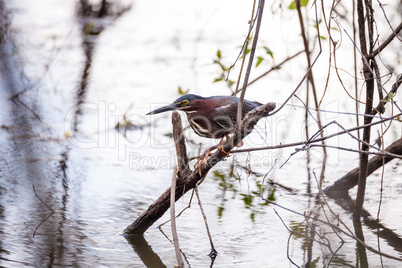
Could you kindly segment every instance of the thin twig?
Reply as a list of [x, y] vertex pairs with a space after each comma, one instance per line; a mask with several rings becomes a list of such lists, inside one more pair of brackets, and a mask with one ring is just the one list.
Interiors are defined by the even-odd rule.
[[51, 210], [52, 213], [54, 213], [54, 210], [45, 202], [39, 197], [35, 189], [35, 187], [36, 186], [32, 185], [33, 186], [33, 190], [36, 196], [47, 208]]
[[184, 263], [181, 254], [178, 240], [176, 224], [175, 209], [175, 198], [176, 184], [177, 170], [177, 166], [175, 166], [173, 170], [170, 199], [170, 207], [171, 225], [173, 240], [176, 256], [177, 261], [178, 263], [178, 267], [180, 268], [184, 267]]
[[[340, 25], [343, 30], [349, 38], [353, 44], [356, 50], [357, 51], [358, 51], [361, 56], [363, 65], [365, 66], [362, 66], [368, 70], [375, 80], [377, 80], [377, 77], [375, 73], [372, 69], [368, 61], [367, 55], [362, 53], [362, 51], [358, 48], [356, 44], [350, 36], [349, 34], [339, 21], [335, 20], [337, 19], [333, 17], [334, 20], [337, 21], [338, 25]], [[393, 99], [390, 99], [391, 103], [394, 104], [399, 111], [402, 112], [402, 110]], [[381, 85], [381, 89], [389, 96], [389, 92]], [[376, 112], [376, 109], [373, 110], [372, 113]], [[364, 44], [364, 46], [366, 52], [366, 48]]]
[[48, 220], [53, 214], [55, 211], [45, 202], [40, 198], [35, 189], [35, 187], [36, 186], [32, 185], [33, 186], [33, 190], [35, 194], [36, 197], [50, 210], [50, 214], [38, 225], [34, 231], [33, 236], [34, 238], [36, 233], [36, 232], [42, 224]]
[[[278, 70], [282, 65], [298, 56], [304, 52], [304, 50], [302, 50], [288, 57], [281, 62], [273, 66], [267, 71], [251, 81], [252, 82], [249, 82], [247, 86], [249, 86], [256, 82], [270, 73], [275, 70]], [[241, 87], [240, 89], [236, 90], [234, 94], [235, 95], [243, 89]]]
[[[304, 223], [304, 219], [299, 225], [294, 228], [294, 230], [290, 230], [290, 233], [288, 237], [287, 244], [287, 257], [290, 262], [295, 266], [299, 268], [301, 267], [299, 266], [292, 260], [290, 256], [289, 251], [290, 240], [294, 233], [296, 233], [296, 230]], [[275, 211], [275, 212], [278, 216], [279, 218], [279, 214]], [[281, 218], [282, 223], [284, 223], [282, 219]]]
[[[246, 58], [249, 41], [252, 30], [254, 26], [255, 21], [254, 16], [256, 1], [257, 0], [254, 0], [253, 5], [251, 17], [249, 23], [250, 24], [248, 33], [246, 39], [242, 48], [242, 52], [239, 55], [243, 54], [243, 58], [241, 64], [240, 70], [238, 76], [237, 82], [236, 84], [236, 88], [234, 92], [234, 97], [239, 92], [238, 88], [241, 80], [241, 78], [243, 71], [244, 65]], [[235, 65], [238, 59], [236, 59], [235, 63], [229, 68], [227, 78], [226, 80], [228, 80], [229, 75], [230, 71]]]
[[[347, 229], [348, 233], [336, 225], [329, 222], [318, 219], [316, 220], [319, 222], [325, 224], [335, 229], [349, 237], [355, 240], [363, 246], [369, 250], [375, 253], [394, 260], [402, 261], [402, 258], [397, 257], [381, 252], [380, 252], [367, 244], [363, 241], [356, 237], [350, 229], [345, 225], [343, 226]], [[275, 205], [293, 213], [299, 215], [303, 217], [312, 218], [311, 216], [307, 216], [299, 212], [297, 212], [291, 209], [284, 207], [280, 205], [275, 202], [263, 198], [261, 199], [265, 201], [268, 203]]]
[[368, 54], [367, 59], [371, 59], [377, 56], [383, 49], [387, 47], [392, 40], [396, 37], [397, 37], [398, 33], [402, 30], [402, 22], [401, 22], [389, 37], [376, 49], [369, 55]]
[[237, 116], [237, 121], [236, 119], [238, 131], [239, 130], [240, 131], [241, 126], [240, 121], [241, 123], [243, 108], [243, 104], [245, 93], [247, 88], [248, 82], [252, 67], [255, 53], [257, 46], [259, 34], [260, 29], [261, 25], [263, 10], [264, 10], [265, 0], [260, 0], [259, 3], [257, 11], [257, 18], [256, 27], [253, 39], [253, 41], [250, 53], [249, 60], [245, 75], [243, 82], [243, 85], [240, 97], [240, 101], [238, 103]]
[[201, 200], [198, 191], [198, 185], [194, 188], [197, 198], [199, 207], [203, 217], [206, 228], [207, 233], [210, 243], [211, 248], [211, 252], [209, 254], [210, 257], [212, 258], [216, 257], [217, 253], [218, 253], [215, 248], [213, 243], [212, 238], [207, 221], [207, 218], [202, 206]]
[[[321, 41], [319, 36], [317, 36], [318, 41], [319, 45], [319, 51], [317, 55], [307, 70], [305, 74], [299, 83], [294, 90], [288, 97], [282, 105], [274, 111], [273, 111], [271, 115], [273, 115], [279, 112], [287, 103], [293, 96], [298, 90], [310, 73], [310, 72], [318, 59], [320, 56], [322, 52], [322, 48]], [[317, 28], [318, 30], [318, 21], [316, 18], [316, 22]], [[316, 3], [313, 4], [316, 6]]]
[[281, 144], [272, 146], [268, 146], [253, 148], [243, 149], [239, 149], [231, 151], [231, 153], [240, 153], [256, 151], [265, 150], [278, 149], [297, 146], [304, 145], [310, 142], [318, 142], [322, 140], [323, 139], [327, 139], [331, 138], [348, 133], [349, 132], [364, 128], [364, 127], [376, 125], [387, 121], [392, 120], [402, 115], [402, 113], [397, 115], [383, 119], [384, 120], [377, 121], [373, 123], [352, 128], [329, 135], [322, 138], [318, 138], [314, 140], [310, 141], [294, 142], [295, 143]]
[[[173, 244], [173, 242], [165, 233], [162, 228], [159, 228], [159, 230], [168, 241], [172, 244]], [[191, 267], [191, 264], [189, 262], [187, 257], [185, 253], [180, 249], [180, 251], [182, 255], [187, 263], [188, 267]]]
[[[190, 208], [191, 208], [191, 204], [194, 194], [194, 190], [193, 190], [188, 204], [186, 208], [185, 206], [184, 210], [183, 208], [181, 212], [176, 215], [176, 218], [180, 217], [184, 211], [185, 211]], [[159, 225], [158, 228], [160, 228], [167, 223], [170, 222], [170, 219], [166, 221]]]
[[277, 160], [276, 158], [275, 161], [271, 168], [264, 176], [262, 180], [261, 185], [260, 196], [263, 196], [264, 185], [265, 183], [265, 179], [268, 175], [274, 168], [276, 164]]
[[[353, 50], [354, 74], [354, 79], [355, 95], [355, 99], [358, 100], [358, 88], [357, 71], [358, 67], [357, 66], [357, 51], [356, 46], [353, 46]], [[353, 23], [352, 21], [353, 31], [353, 42], [356, 43], [356, 33], [357, 33], [355, 17], [356, 17], [356, 2], [352, 0], [353, 4], [353, 9], [352, 13], [353, 13], [352, 17]], [[355, 105], [356, 115], [359, 111], [359, 104], [356, 100]], [[356, 125], [359, 126], [360, 124], [359, 118], [360, 117], [356, 116]], [[357, 130], [357, 131], [357, 136], [360, 140], [361, 134], [359, 130]], [[358, 149], [362, 148], [361, 147], [360, 143], [358, 141]]]
[[249, 30], [242, 47], [236, 59], [233, 64], [229, 67], [226, 79], [227, 81], [229, 78], [230, 72], [232, 68], [236, 65], [242, 54], [243, 54], [243, 59], [240, 71], [239, 77], [236, 90], [240, 82], [240, 78], [244, 64], [246, 56], [247, 49], [251, 33], [256, 21], [254, 17], [255, 6], [256, 0], [254, 0], [253, 5], [251, 18], [249, 22], [250, 25]]
[[[383, 198], [383, 190], [384, 190], [383, 186], [384, 182], [385, 164], [386, 164], [385, 158], [384, 156], [382, 163], [381, 179], [380, 184], [380, 192], [378, 208], [377, 213], [377, 219], [376, 217], [377, 222], [380, 222], [380, 215]], [[381, 251], [380, 240], [380, 228], [378, 224], [377, 229], [377, 247], [379, 251]], [[381, 141], [381, 145], [383, 150], [385, 149], [384, 147], [384, 143], [383, 136], [380, 137]], [[381, 255], [380, 254], [380, 259], [382, 267], [383, 267], [383, 259]], [[383, 126], [381, 123], [381, 129], [383, 133]]]

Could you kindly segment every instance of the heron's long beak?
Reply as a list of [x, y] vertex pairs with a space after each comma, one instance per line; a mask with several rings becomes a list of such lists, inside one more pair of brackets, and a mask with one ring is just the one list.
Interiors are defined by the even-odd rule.
[[171, 104], [164, 106], [148, 113], [146, 115], [158, 114], [163, 112], [176, 110], [177, 108], [178, 107], [174, 104]]

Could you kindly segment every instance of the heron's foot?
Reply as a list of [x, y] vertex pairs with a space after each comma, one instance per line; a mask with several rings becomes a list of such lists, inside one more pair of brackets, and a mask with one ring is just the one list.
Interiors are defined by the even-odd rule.
[[219, 146], [215, 145], [205, 151], [200, 157], [196, 163], [195, 163], [194, 167], [195, 169], [198, 164], [199, 174], [201, 177], [202, 173], [202, 165], [204, 162], [204, 160], [207, 165], [208, 163], [208, 157], [210, 156], [211, 152]]
[[218, 149], [225, 157], [229, 157], [230, 156], [230, 152], [226, 152], [224, 149], [224, 143], [220, 143], [218, 147]]
[[[230, 154], [230, 152], [226, 152], [224, 149], [224, 145], [230, 138], [230, 136], [229, 135], [225, 135], [225, 137], [223, 137], [217, 146], [218, 146], [218, 148], [219, 152], [220, 152], [226, 157], [228, 157]], [[226, 137], [226, 141], [225, 139]]]

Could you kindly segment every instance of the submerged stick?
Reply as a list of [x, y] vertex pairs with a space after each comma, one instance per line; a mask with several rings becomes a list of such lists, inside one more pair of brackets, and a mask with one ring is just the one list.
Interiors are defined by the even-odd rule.
[[[342, 196], [347, 194], [348, 190], [352, 188], [357, 185], [358, 181], [359, 173], [359, 166], [349, 172], [341, 178], [336, 181], [331, 185], [325, 188], [324, 191], [325, 194], [330, 197], [335, 197], [340, 195]], [[377, 155], [379, 156], [372, 157], [368, 162], [368, 176], [383, 165], [395, 158], [391, 156], [383, 156]], [[393, 154], [402, 155], [402, 139], [399, 139], [386, 148], [385, 151]]]

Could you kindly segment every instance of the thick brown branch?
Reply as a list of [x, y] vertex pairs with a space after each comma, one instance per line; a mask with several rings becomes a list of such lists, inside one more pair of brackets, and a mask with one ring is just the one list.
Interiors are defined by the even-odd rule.
[[[185, 141], [184, 137], [182, 133], [182, 124], [180, 115], [176, 111], [172, 115], [173, 135], [175, 143], [178, 163], [179, 170], [178, 173], [178, 177], [176, 181], [176, 192], [175, 190], [176, 201], [190, 189], [186, 182], [183, 178], [188, 175], [190, 171], [188, 167], [188, 160], [186, 150]], [[130, 225], [124, 230], [124, 234], [142, 234], [157, 220], [169, 209], [170, 205], [170, 196], [171, 188], [169, 188], [145, 211]], [[192, 188], [196, 185], [194, 184]]]
[[[344, 196], [343, 195], [347, 194], [347, 191], [357, 185], [358, 181], [359, 171], [359, 166], [349, 172], [341, 178], [337, 180], [334, 184], [324, 189], [325, 194], [331, 197], [336, 197], [340, 195]], [[381, 167], [382, 165], [390, 161], [395, 158], [391, 156], [375, 156], [369, 160], [368, 165], [368, 175], [372, 173], [377, 169]], [[394, 154], [402, 155], [402, 139], [399, 139], [386, 148], [385, 151]]]
[[[227, 156], [218, 150], [207, 159], [201, 166], [201, 173], [198, 169], [191, 171], [185, 163], [187, 156], [179, 155], [180, 154], [186, 153], [184, 139], [182, 136], [182, 129], [180, 116], [177, 112], [173, 112], [173, 135], [175, 139], [178, 158], [178, 162], [182, 161], [180, 166], [184, 166], [184, 170], [180, 170], [176, 182], [175, 201], [179, 199], [187, 192], [195, 187], [199, 181], [202, 181], [206, 176], [210, 169]], [[169, 209], [170, 205], [170, 197], [171, 187], [169, 187], [159, 198], [130, 225], [123, 231], [125, 235], [139, 234], [143, 233]], [[242, 121], [240, 131], [237, 129], [231, 138], [224, 145], [224, 151], [229, 152], [238, 142], [234, 141], [240, 141], [250, 134], [258, 120], [269, 115], [270, 112], [274, 110], [276, 106], [275, 103], [267, 103], [249, 112]]]
[[[365, 195], [366, 181], [368, 174], [368, 154], [360, 154], [360, 169], [358, 183], [358, 188], [356, 198], [356, 202], [355, 209], [353, 215], [355, 219], [360, 217]], [[365, 79], [366, 85], [366, 100], [365, 111], [364, 124], [366, 125], [372, 122], [372, 117], [366, 116], [372, 114], [373, 108], [374, 80], [373, 74], [370, 70], [371, 66], [364, 64], [363, 73]], [[362, 0], [357, 0], [358, 16], [359, 33], [360, 43], [360, 48], [362, 53], [362, 57], [363, 63], [365, 62], [364, 58], [367, 58], [367, 49], [365, 31], [365, 15], [370, 17], [371, 13], [364, 14], [364, 12]], [[364, 142], [369, 143], [371, 134], [371, 127], [365, 127], [363, 130], [363, 134], [362, 139]], [[371, 17], [368, 21], [368, 26], [370, 49], [371, 51], [373, 38], [372, 36], [371, 21]], [[362, 150], [364, 151], [370, 149], [366, 144], [362, 144]], [[370, 10], [368, 6], [368, 10]]]

